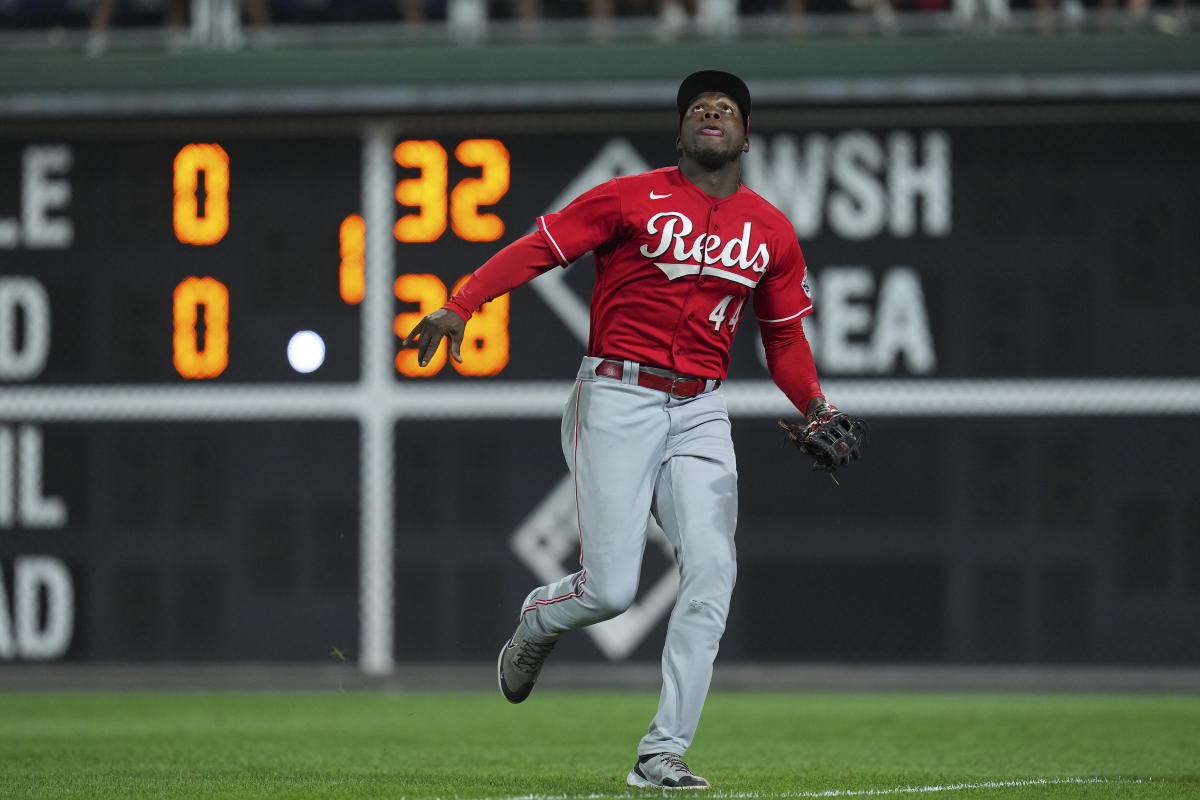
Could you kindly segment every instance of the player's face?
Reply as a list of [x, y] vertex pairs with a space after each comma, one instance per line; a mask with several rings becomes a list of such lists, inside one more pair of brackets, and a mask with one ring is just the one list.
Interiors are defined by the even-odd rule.
[[677, 143], [677, 150], [709, 169], [716, 169], [738, 158], [749, 149], [744, 120], [735, 101], [725, 94], [714, 92], [699, 95], [693, 99], [681, 122], [680, 134]]

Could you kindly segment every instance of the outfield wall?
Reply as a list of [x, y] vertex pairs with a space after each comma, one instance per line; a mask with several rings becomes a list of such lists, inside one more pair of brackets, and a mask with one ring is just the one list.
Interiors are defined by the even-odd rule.
[[[586, 338], [590, 261], [519, 290], [489, 316], [466, 375], [448, 365], [421, 377], [397, 350], [396, 333], [535, 217], [606, 178], [672, 162], [674, 76], [713, 59], [694, 44], [649, 51], [577, 47], [565, 67], [556, 48], [373, 52], [287, 51], [169, 57], [129, 53], [91, 62], [56, 53], [0, 55], [0, 434], [0, 660], [38, 662], [355, 662], [375, 674], [399, 664], [490, 660], [530, 586], [570, 569], [578, 553], [556, 420]], [[1196, 665], [1200, 660], [1200, 374], [1195, 314], [1200, 303], [1200, 83], [1194, 39], [1132, 36], [1070, 39], [756, 43], [731, 52], [758, 96], [744, 179], [791, 217], [811, 268], [818, 307], [809, 330], [828, 395], [872, 421], [869, 455], [836, 485], [808, 473], [774, 433], [773, 418], [792, 413], [766, 375], [751, 313], [741, 320], [727, 392], [740, 466], [739, 574], [723, 661]], [[651, 532], [637, 606], [627, 615], [560, 644], [564, 659], [656, 660], [673, 589], [669, 558]], [[315, 373], [296, 373], [284, 356], [290, 335], [308, 328], [323, 336], [326, 359]]]

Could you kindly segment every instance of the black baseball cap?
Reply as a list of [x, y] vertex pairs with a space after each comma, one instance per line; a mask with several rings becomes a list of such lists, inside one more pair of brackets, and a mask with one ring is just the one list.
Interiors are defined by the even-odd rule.
[[693, 73], [684, 79], [677, 94], [677, 106], [680, 118], [684, 116], [692, 100], [701, 94], [711, 92], [720, 92], [734, 100], [747, 124], [751, 113], [751, 100], [748, 88], [740, 78], [728, 72], [713, 70], [706, 70]]

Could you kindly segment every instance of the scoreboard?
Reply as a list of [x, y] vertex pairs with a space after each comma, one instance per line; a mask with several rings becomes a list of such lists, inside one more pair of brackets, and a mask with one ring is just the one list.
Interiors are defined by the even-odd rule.
[[[468, 324], [461, 365], [440, 354], [423, 370], [399, 340], [498, 248], [531, 230], [534, 219], [606, 179], [675, 162], [673, 112], [453, 115], [393, 119], [163, 120], [8, 125], [0, 135], [0, 660], [314, 660], [345, 652], [371, 672], [387, 672], [396, 660], [483, 658], [530, 584], [571, 568], [572, 544], [557, 533], [568, 516], [556, 420], [587, 339], [590, 259], [492, 301]], [[967, 579], [999, 558], [985, 543], [942, 549], [957, 527], [954, 466], [939, 465], [926, 477], [905, 467], [912, 451], [1000, 453], [1013, 417], [1035, 417], [1047, 436], [1099, 443], [1120, 416], [1146, 412], [1162, 436], [1196, 440], [1200, 240], [1184, 216], [1198, 205], [1200, 114], [1176, 108], [1157, 116], [1115, 104], [1097, 109], [1100, 126], [1021, 107], [981, 116], [970, 109], [811, 112], [760, 108], [743, 179], [791, 218], [809, 263], [818, 305], [808, 331], [830, 399], [875, 421], [874, 450], [851, 480], [854, 511], [839, 520], [827, 488], [806, 481], [770, 429], [773, 416], [797, 414], [769, 381], [752, 319], [736, 342], [727, 394], [735, 421], [744, 500], [744, 573], [765, 579], [741, 582], [746, 608], [769, 607], [780, 565], [794, 562], [819, 585], [827, 574], [917, 595], [913, 639], [865, 650], [862, 657], [975, 658], [974, 619], [953, 609], [976, 585]], [[647, 655], [646, 640], [669, 610], [666, 558], [652, 548], [636, 613], [583, 641], [612, 658]], [[1082, 489], [1089, 510], [1066, 520], [1081, 531], [1105, 515], [1103, 495], [1120, 477], [1095, 471]], [[1004, 519], [990, 454], [965, 493]], [[1076, 559], [1086, 597], [1112, 567], [1111, 549]], [[950, 416], [959, 428], [925, 439], [900, 421]], [[806, 656], [732, 637], [733, 657]], [[811, 511], [809, 537], [793, 538], [795, 496]], [[1098, 630], [1075, 658], [1103, 658], [1109, 641]], [[437, 629], [429, 650], [406, 650], [411, 630]], [[1024, 658], [1039, 657], [1036, 634], [1018, 632]], [[1046, 521], [1034, 513], [1004, 523], [1029, 532]], [[1078, 465], [1068, 457], [1048, 479], [1065, 481]], [[904, 543], [886, 542], [889, 524], [910, 531]], [[832, 546], [823, 534], [840, 531], [853, 546]]]

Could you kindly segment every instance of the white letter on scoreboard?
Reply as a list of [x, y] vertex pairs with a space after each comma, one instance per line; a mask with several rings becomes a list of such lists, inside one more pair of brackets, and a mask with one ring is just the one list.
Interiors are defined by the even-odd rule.
[[[33, 379], [44, 369], [48, 357], [50, 344], [50, 311], [48, 295], [40, 283], [31, 277], [16, 276], [0, 278], [0, 380], [21, 381]], [[23, 344], [17, 350], [19, 309], [24, 319]]]
[[42, 249], [64, 249], [71, 246], [73, 239], [73, 224], [69, 218], [49, 216], [51, 211], [65, 209], [71, 201], [71, 185], [66, 177], [52, 177], [53, 173], [61, 174], [70, 170], [73, 161], [71, 150], [65, 145], [28, 146], [23, 155], [22, 216], [22, 239], [26, 247]]
[[[22, 658], [43, 660], [58, 658], [67, 651], [72, 637], [74, 617], [73, 608], [73, 588], [69, 571], [60, 560], [47, 556], [27, 556], [17, 558], [14, 565], [15, 601], [17, 638]], [[38, 622], [43, 617], [40, 600], [43, 587], [46, 600], [45, 627], [39, 630]]]
[[11, 528], [15, 522], [15, 459], [14, 436], [10, 427], [0, 425], [0, 528]]
[[890, 193], [890, 231], [896, 237], [909, 237], [915, 233], [918, 198], [924, 201], [924, 213], [922, 231], [928, 236], [948, 236], [951, 231], [951, 173], [949, 136], [943, 131], [928, 131], [922, 139], [923, 151], [921, 166], [916, 164], [914, 137], [910, 133], [898, 132], [889, 136], [888, 181]]
[[43, 456], [43, 443], [41, 430], [33, 426], [21, 426], [18, 435], [18, 451], [19, 520], [27, 528], [63, 528], [67, 522], [67, 509], [63, 499], [56, 497], [46, 497], [42, 495]]
[[24, 425], [18, 428], [15, 435], [9, 426], [0, 426], [0, 529], [13, 527], [15, 523], [26, 528], [63, 528], [68, 522], [68, 510], [62, 498], [43, 496], [43, 441], [40, 427]]
[[835, 233], [848, 240], [863, 240], [878, 235], [885, 226], [887, 214], [885, 190], [877, 174], [884, 164], [885, 156], [882, 146], [874, 137], [863, 131], [851, 131], [838, 138], [832, 154], [833, 175], [841, 190], [831, 194], [829, 201], [829, 221]]
[[880, 287], [875, 319], [875, 329], [871, 342], [873, 366], [877, 373], [888, 373], [904, 357], [909, 371], [914, 374], [930, 374], [936, 369], [937, 364], [929, 322], [919, 276], [911, 267], [895, 267], [884, 274]]
[[7, 593], [4, 585], [3, 570], [0, 568], [0, 659], [7, 660], [15, 657], [14, 637], [12, 628], [11, 615], [8, 608]]
[[864, 267], [830, 267], [821, 274], [821, 300], [822, 304], [821, 337], [823, 363], [832, 369], [847, 373], [865, 373], [869, 370], [870, 356], [865, 338], [871, 325], [871, 310], [866, 304], [874, 288], [874, 276]]

